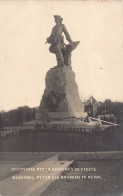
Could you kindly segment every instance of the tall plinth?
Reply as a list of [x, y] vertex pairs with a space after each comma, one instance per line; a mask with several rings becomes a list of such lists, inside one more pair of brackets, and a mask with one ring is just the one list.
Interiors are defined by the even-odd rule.
[[84, 107], [79, 96], [78, 88], [77, 84], [75, 80], [75, 74], [69, 66], [67, 66], [61, 67], [57, 66], [52, 68], [47, 72], [45, 80], [46, 86], [40, 104], [38, 112], [36, 114], [36, 119], [48, 118], [58, 118], [62, 119], [72, 117], [72, 116], [79, 117], [85, 117], [86, 115], [84, 112]]

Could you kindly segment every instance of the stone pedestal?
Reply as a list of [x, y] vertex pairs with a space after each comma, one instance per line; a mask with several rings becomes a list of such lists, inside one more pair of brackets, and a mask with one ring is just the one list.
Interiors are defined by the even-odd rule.
[[45, 80], [46, 86], [44, 93], [41, 100], [38, 112], [36, 114], [36, 119], [45, 118], [49, 117], [52, 118], [67, 118], [73, 116], [80, 117], [84, 117], [85, 115], [84, 111], [84, 107], [80, 99], [79, 95], [78, 88], [77, 84], [75, 80], [75, 74], [69, 66], [59, 67], [60, 66], [56, 66], [52, 68], [47, 72]]

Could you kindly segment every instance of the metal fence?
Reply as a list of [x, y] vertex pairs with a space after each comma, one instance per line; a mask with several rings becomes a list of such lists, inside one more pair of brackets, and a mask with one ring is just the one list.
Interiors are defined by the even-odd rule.
[[102, 130], [98, 128], [92, 129], [78, 128], [68, 128], [64, 129], [48, 128], [26, 129], [5, 130], [0, 132], [0, 151], [3, 152], [86, 152], [107, 151], [112, 151], [123, 150], [123, 131], [118, 127], [109, 127], [108, 129]]

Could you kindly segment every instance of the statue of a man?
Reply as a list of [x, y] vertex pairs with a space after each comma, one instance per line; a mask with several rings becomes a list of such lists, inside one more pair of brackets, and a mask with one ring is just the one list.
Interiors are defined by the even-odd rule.
[[69, 46], [73, 44], [73, 42], [64, 24], [62, 24], [62, 20], [64, 20], [60, 17], [62, 16], [56, 15], [54, 15], [56, 25], [53, 27], [50, 37], [48, 37], [46, 43], [52, 44], [51, 45], [49, 49], [50, 52], [56, 54], [57, 64], [61, 66], [65, 65], [64, 64], [64, 61], [63, 52], [65, 49], [64, 39], [63, 38], [62, 33], [64, 33], [68, 42], [69, 42]]

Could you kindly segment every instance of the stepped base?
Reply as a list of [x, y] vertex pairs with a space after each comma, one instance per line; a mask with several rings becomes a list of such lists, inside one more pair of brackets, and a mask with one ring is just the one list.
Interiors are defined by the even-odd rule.
[[75, 116], [73, 117], [79, 118], [83, 118], [81, 117], [85, 118], [87, 115], [87, 113], [83, 112], [48, 112], [45, 116], [44, 118], [44, 115], [42, 113], [38, 112], [37, 112], [35, 116], [36, 121], [37, 120], [45, 118], [61, 119], [61, 120], [66, 118], [66, 119]]

